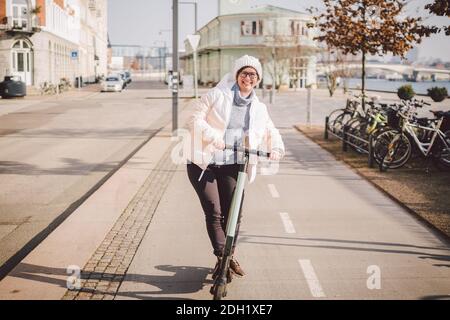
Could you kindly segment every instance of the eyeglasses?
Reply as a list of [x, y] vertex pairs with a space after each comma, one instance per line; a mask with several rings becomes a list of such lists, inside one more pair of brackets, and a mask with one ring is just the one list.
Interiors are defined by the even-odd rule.
[[255, 80], [257, 78], [257, 74], [252, 72], [246, 72], [244, 71], [240, 73], [239, 76], [244, 79], [248, 76], [249, 76], [250, 80]]

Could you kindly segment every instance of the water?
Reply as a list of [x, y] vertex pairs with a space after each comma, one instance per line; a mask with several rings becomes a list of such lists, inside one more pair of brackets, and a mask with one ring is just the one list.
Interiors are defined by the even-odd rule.
[[[392, 81], [381, 79], [366, 79], [366, 89], [371, 90], [376, 90], [393, 92], [397, 92], [397, 89], [402, 86], [407, 84], [411, 85], [416, 94], [423, 94], [427, 95], [427, 89], [434, 87], [445, 87], [450, 95], [450, 81], [424, 81], [418, 82], [396, 81]], [[349, 88], [356, 89], [361, 87], [361, 79], [351, 78], [353, 79], [348, 79]]]

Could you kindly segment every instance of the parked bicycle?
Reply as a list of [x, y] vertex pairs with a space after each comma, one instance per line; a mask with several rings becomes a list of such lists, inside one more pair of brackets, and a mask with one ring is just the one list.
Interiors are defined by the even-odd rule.
[[363, 95], [354, 95], [346, 100], [346, 104], [344, 108], [340, 108], [332, 111], [328, 117], [328, 130], [334, 134], [342, 137], [343, 133], [343, 127], [347, 122], [355, 117], [364, 115], [364, 110], [362, 110], [361, 104], [359, 100]]
[[[400, 168], [408, 161], [412, 153], [413, 145], [416, 146], [421, 155], [427, 159], [434, 159], [442, 168], [450, 169], [450, 112], [438, 111], [432, 111], [436, 118], [428, 122], [428, 126], [424, 126], [417, 122], [412, 120], [411, 112], [403, 112], [399, 111], [398, 114], [403, 119], [402, 123], [401, 130], [390, 130], [380, 135], [376, 142], [379, 146], [374, 149], [384, 150], [384, 154], [379, 164], [380, 170], [383, 171], [389, 168]], [[421, 135], [417, 132], [422, 132], [427, 133]]]
[[55, 85], [46, 81], [40, 84], [40, 94], [43, 95], [52, 95], [57, 93], [57, 89]]
[[368, 109], [366, 111], [364, 115], [360, 114], [357, 115], [351, 119], [344, 125], [346, 128], [348, 142], [357, 152], [362, 153], [367, 152], [370, 135], [375, 138], [381, 133], [385, 131], [388, 127], [388, 118], [386, 113], [387, 105], [385, 104], [376, 104], [373, 102], [367, 102]]
[[69, 91], [72, 87], [72, 86], [70, 82], [67, 78], [61, 78], [60, 82], [58, 86], [59, 88], [59, 93]]
[[[348, 100], [345, 108], [332, 111], [326, 124], [326, 137], [329, 133], [343, 141], [343, 150], [350, 146], [359, 153], [369, 153], [369, 166], [377, 162], [381, 170], [400, 168], [413, 157], [424, 157], [427, 162], [431, 159], [435, 160], [440, 168], [446, 169], [450, 168], [450, 151], [448, 147], [450, 143], [450, 112], [436, 111], [434, 118], [418, 117], [418, 109], [431, 105], [421, 100], [412, 99], [412, 100], [402, 100], [398, 103], [386, 104], [367, 101], [365, 111], [357, 101]], [[337, 114], [330, 122], [330, 117]]]

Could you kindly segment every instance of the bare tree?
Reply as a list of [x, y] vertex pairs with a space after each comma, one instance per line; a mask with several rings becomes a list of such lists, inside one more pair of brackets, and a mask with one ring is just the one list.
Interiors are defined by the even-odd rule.
[[[354, 72], [349, 67], [349, 63], [352, 59], [349, 59], [348, 55], [343, 54], [340, 50], [333, 50], [329, 48], [325, 48], [320, 54], [321, 60], [324, 70], [325, 77], [327, 82], [327, 88], [331, 97], [334, 93], [340, 83], [339, 84], [339, 79], [345, 79], [353, 76]], [[343, 84], [344, 93], [347, 92], [347, 84], [345, 81]]]
[[290, 59], [292, 56], [292, 47], [289, 46], [290, 37], [279, 35], [271, 35], [265, 37], [265, 41], [266, 47], [263, 51], [262, 55], [263, 59], [267, 66], [267, 70], [274, 83], [276, 90], [282, 83], [283, 77], [289, 70]]

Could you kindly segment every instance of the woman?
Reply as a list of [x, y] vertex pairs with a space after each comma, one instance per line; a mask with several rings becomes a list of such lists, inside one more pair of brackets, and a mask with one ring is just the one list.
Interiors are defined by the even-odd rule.
[[[246, 146], [252, 149], [261, 149], [270, 152], [270, 160], [279, 161], [284, 155], [284, 145], [278, 130], [274, 126], [268, 114], [266, 106], [257, 99], [254, 89], [261, 81], [262, 69], [259, 59], [246, 55], [236, 60], [232, 73], [227, 74], [216, 87], [196, 101], [196, 108], [189, 122], [191, 137], [197, 142], [192, 144], [190, 158], [187, 165], [188, 176], [200, 200], [205, 216], [207, 230], [217, 261], [213, 276], [213, 280], [217, 275], [218, 268], [222, 256], [225, 242], [225, 230], [230, 206], [234, 189], [236, 185], [239, 168], [239, 160], [234, 152], [229, 150], [224, 150], [225, 145], [242, 145], [245, 140]], [[230, 265], [231, 272], [240, 276], [244, 276], [245, 272], [233, 256]], [[256, 163], [252, 160], [248, 167], [248, 174], [250, 182], [254, 180], [256, 172]], [[240, 214], [236, 230], [236, 240], [238, 235], [241, 216]], [[235, 239], [233, 254], [236, 244]]]

